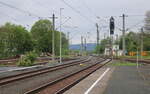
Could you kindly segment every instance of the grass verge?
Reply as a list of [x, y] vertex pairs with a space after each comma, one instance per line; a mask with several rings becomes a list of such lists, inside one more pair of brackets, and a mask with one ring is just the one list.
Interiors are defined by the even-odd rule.
[[112, 61], [114, 62], [110, 63], [110, 65], [115, 66], [136, 66], [138, 64], [130, 62], [117, 61]]

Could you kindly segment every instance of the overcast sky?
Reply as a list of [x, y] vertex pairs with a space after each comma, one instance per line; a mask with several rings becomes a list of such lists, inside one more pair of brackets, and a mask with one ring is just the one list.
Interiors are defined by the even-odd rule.
[[[87, 42], [95, 42], [96, 40], [96, 30], [95, 23], [99, 23], [100, 29], [100, 35], [102, 40], [104, 37], [104, 33], [109, 34], [108, 32], [109, 28], [108, 27], [109, 23], [108, 23], [110, 16], [114, 16], [115, 20], [116, 27], [117, 27], [115, 31], [116, 34], [121, 34], [121, 32], [117, 29], [122, 27], [122, 18], [118, 16], [120, 16], [124, 13], [129, 16], [127, 17], [126, 18], [126, 28], [130, 28], [130, 31], [135, 31], [139, 29], [143, 24], [145, 16], [146, 11], [150, 10], [150, 0], [0, 0], [0, 25], [2, 25], [6, 23], [7, 22], [11, 22], [16, 24], [20, 24], [24, 26], [28, 29], [30, 29], [33, 24], [36, 21], [40, 19], [36, 16], [43, 17], [51, 17], [54, 12], [55, 14], [58, 18], [56, 21], [56, 27], [59, 27], [59, 16], [60, 8], [64, 8], [63, 12], [62, 10], [63, 22], [67, 19], [64, 17], [71, 17], [71, 19], [69, 20], [63, 25], [62, 30], [65, 33], [70, 32], [70, 35], [71, 43], [75, 44], [80, 43], [80, 39], [81, 35], [82, 35], [88, 38]], [[33, 13], [30, 16], [29, 13]], [[101, 17], [98, 20], [97, 17]], [[66, 3], [62, 2], [65, 1]], [[7, 6], [10, 5], [10, 7]]]

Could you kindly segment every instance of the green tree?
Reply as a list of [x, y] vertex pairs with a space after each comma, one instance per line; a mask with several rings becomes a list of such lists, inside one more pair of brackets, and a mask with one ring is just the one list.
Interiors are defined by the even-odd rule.
[[[139, 37], [139, 33], [130, 32], [126, 34], [125, 37], [126, 48], [127, 52], [133, 51], [137, 51], [137, 47], [139, 47], [139, 40], [140, 42]], [[122, 36], [121, 36], [119, 42], [119, 46], [121, 50], [122, 48]]]
[[48, 54], [46, 53], [51, 53], [52, 52], [51, 48], [52, 50], [52, 24], [49, 20], [43, 19], [45, 20], [40, 20], [36, 22], [35, 23], [32, 27], [31, 29], [31, 33], [33, 37], [35, 44], [35, 49], [39, 51]]
[[145, 27], [144, 25], [145, 28], [144, 33], [141, 32], [142, 36], [143, 35], [144, 47], [145, 52], [146, 51], [150, 51], [150, 12], [149, 10], [146, 14], [145, 23]]
[[31, 36], [27, 30], [23, 27], [22, 26], [9, 23], [4, 24], [6, 25], [0, 27], [0, 42], [1, 40], [0, 45], [1, 43], [0, 49], [1, 53], [0, 57], [7, 57], [16, 56], [22, 54], [23, 54], [27, 51], [29, 51], [33, 50], [33, 42]]
[[62, 54], [64, 55], [68, 54], [69, 49], [67, 48], [69, 47], [68, 40], [66, 37], [66, 36], [63, 32], [62, 35]]
[[101, 40], [100, 45], [97, 46], [95, 50], [97, 54], [98, 53], [103, 54], [105, 50], [106, 49], [104, 48], [110, 44], [110, 38], [105, 39]]
[[[31, 33], [34, 39], [35, 43], [35, 49], [43, 53], [50, 54], [48, 53], [52, 54], [52, 33], [53, 33], [52, 29], [53, 27], [50, 21], [45, 19], [46, 20], [40, 20], [35, 23], [32, 27], [31, 29]], [[55, 38], [54, 42], [55, 40], [55, 54], [58, 55], [59, 55], [60, 41], [60, 32], [58, 31], [54, 31]], [[64, 33], [62, 33], [62, 54], [66, 54], [67, 49], [68, 45], [68, 42]]]

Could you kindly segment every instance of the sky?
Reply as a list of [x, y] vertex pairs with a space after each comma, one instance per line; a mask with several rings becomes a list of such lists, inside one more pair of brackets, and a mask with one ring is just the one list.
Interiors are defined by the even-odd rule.
[[[128, 32], [131, 31], [137, 32], [144, 24], [145, 13], [150, 10], [150, 0], [0, 0], [0, 25], [4, 25], [6, 22], [10, 22], [16, 24], [22, 25], [28, 29], [28, 31], [37, 20], [47, 18], [50, 20], [52, 20], [48, 17], [51, 17], [53, 13], [59, 18], [57, 19], [56, 20], [56, 28], [59, 27], [60, 23], [60, 8], [64, 8], [62, 11], [62, 23], [65, 22], [62, 26], [62, 30], [61, 31], [65, 33], [70, 32], [70, 43], [73, 44], [79, 44], [81, 40], [81, 36], [83, 36], [88, 39], [87, 40], [88, 43], [95, 43], [96, 41], [96, 28], [95, 24], [98, 23], [99, 25], [100, 35], [100, 39], [103, 39], [105, 34], [105, 36], [109, 36], [109, 20], [112, 15], [115, 19], [115, 24], [116, 28], [114, 37], [117, 34], [121, 35], [123, 33], [119, 30], [122, 28], [122, 17], [119, 17], [123, 14], [127, 15], [125, 22], [126, 22], [126, 28], [130, 28]], [[67, 20], [70, 16], [72, 18], [68, 20]]]

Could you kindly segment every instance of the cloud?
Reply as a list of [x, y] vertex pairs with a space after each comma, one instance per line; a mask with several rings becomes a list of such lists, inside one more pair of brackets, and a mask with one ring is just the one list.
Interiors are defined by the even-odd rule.
[[[91, 41], [95, 41], [96, 39], [96, 29], [95, 24], [96, 22], [100, 23], [100, 26], [106, 25], [108, 26], [109, 17], [111, 16], [115, 16], [116, 24], [120, 29], [122, 24], [122, 20], [119, 16], [125, 13], [128, 15], [144, 15], [146, 11], [150, 9], [149, 5], [150, 1], [148, 0], [63, 0], [65, 1], [71, 6], [81, 13], [78, 13], [73, 10], [65, 4], [60, 0], [0, 0], [2, 2], [9, 4], [18, 8], [29, 12], [42, 17], [51, 17], [54, 12], [58, 18], [59, 16], [59, 10], [60, 8], [64, 8], [63, 13], [62, 11], [63, 17], [71, 17], [71, 20], [66, 23], [65, 25], [78, 26], [78, 30], [74, 29], [63, 28], [64, 32], [68, 32], [73, 33], [73, 34], [70, 35], [75, 37], [72, 40], [73, 43], [80, 43], [80, 37], [81, 35], [85, 35], [85, 33], [90, 32], [91, 34]], [[31, 26], [27, 28], [31, 28], [31, 27], [38, 18], [30, 15], [30, 17], [28, 13], [23, 13], [14, 9], [8, 7], [1, 4], [0, 5], [0, 9], [1, 13], [0, 18], [1, 16], [0, 23], [1, 25], [8, 21], [18, 24], [21, 24], [25, 26], [29, 25]], [[139, 22], [144, 19], [144, 16], [130, 16], [126, 19], [126, 23], [127, 27], [129, 27]], [[103, 36], [104, 32], [105, 32], [108, 36], [109, 32], [106, 32], [110, 28], [105, 28], [107, 29], [102, 29], [101, 33], [102, 31], [101, 37]], [[59, 19], [57, 19], [56, 22], [56, 27], [59, 26]], [[100, 16], [101, 19], [104, 19], [99, 21], [96, 17], [96, 16]], [[74, 36], [74, 32], [77, 32], [76, 36], [75, 34]], [[62, 20], [65, 21], [65, 19]]]

